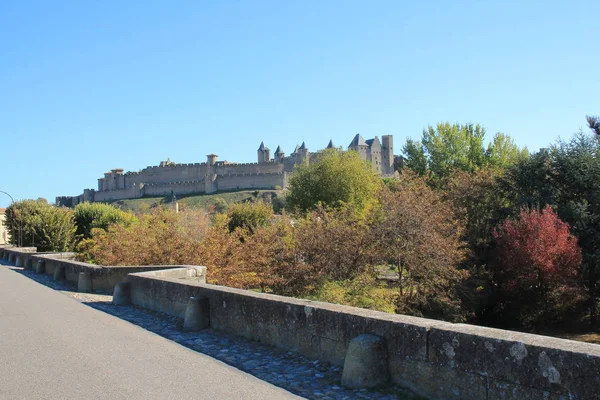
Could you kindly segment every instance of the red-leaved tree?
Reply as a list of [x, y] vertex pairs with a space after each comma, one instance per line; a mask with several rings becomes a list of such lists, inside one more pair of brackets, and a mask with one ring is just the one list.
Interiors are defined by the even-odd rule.
[[549, 205], [541, 211], [522, 209], [517, 220], [507, 220], [493, 232], [496, 248], [494, 268], [494, 280], [497, 288], [496, 305], [495, 309], [504, 324], [515, 325], [526, 328], [541, 328], [553, 323], [564, 321], [574, 316], [574, 312], [583, 302], [585, 295], [579, 269], [582, 259], [581, 250], [575, 237], [571, 235], [569, 225], [561, 220]]

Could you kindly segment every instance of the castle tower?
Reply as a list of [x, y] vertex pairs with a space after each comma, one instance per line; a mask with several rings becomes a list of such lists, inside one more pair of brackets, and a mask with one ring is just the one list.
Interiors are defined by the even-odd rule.
[[304, 141], [301, 146], [297, 148], [297, 163], [300, 164], [308, 164], [309, 160], [309, 154], [308, 149]]
[[208, 154], [207, 157], [205, 181], [205, 191], [207, 194], [216, 192], [218, 190], [217, 183], [217, 178], [216, 169], [215, 165], [218, 159], [218, 156], [214, 154]]
[[387, 175], [394, 173], [394, 164], [393, 141], [393, 135], [382, 135], [381, 162], [382, 166], [381, 173]]
[[214, 166], [216, 163], [218, 159], [218, 155], [213, 154], [209, 154], [208, 156], [207, 154], [207, 165], [210, 166]]
[[367, 155], [367, 160], [371, 163], [374, 170], [380, 174], [382, 173], [381, 161], [381, 157], [382, 147], [378, 137], [376, 135], [373, 139], [365, 140], [368, 146]]
[[360, 134], [356, 134], [356, 135], [348, 147], [348, 150], [352, 150], [357, 152], [361, 158], [362, 159], [366, 161], [368, 158], [367, 159], [367, 154], [369, 146], [368, 145], [365, 141]]
[[266, 147], [262, 141], [257, 151], [258, 164], [259, 163], [265, 163], [270, 161], [270, 149]]
[[284, 156], [285, 158], [285, 154], [284, 152], [279, 145], [278, 146], [274, 154], [275, 156], [275, 160], [278, 164], [279, 163], [283, 162]]
[[330, 140], [326, 148], [329, 149], [335, 148], [334, 144], [333, 144], [332, 140]]

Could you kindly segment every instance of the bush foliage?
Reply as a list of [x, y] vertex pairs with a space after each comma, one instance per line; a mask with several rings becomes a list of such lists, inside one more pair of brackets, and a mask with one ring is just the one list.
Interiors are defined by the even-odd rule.
[[76, 238], [75, 234], [76, 228], [72, 210], [49, 205], [45, 200], [25, 200], [12, 203], [6, 210], [4, 224], [10, 235], [10, 243], [27, 247], [37, 247], [38, 251], [71, 251], [75, 244]]
[[136, 219], [133, 214], [123, 211], [114, 206], [102, 203], [93, 203], [85, 202], [77, 205], [74, 209], [74, 217], [77, 228], [76, 234], [81, 238], [88, 239], [92, 236], [92, 229], [101, 229], [106, 231], [111, 224], [119, 224], [127, 226], [133, 223]]

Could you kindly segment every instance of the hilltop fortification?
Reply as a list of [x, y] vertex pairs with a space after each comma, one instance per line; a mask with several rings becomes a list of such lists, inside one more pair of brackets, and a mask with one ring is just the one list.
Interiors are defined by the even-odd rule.
[[[113, 169], [98, 180], [98, 189], [85, 189], [82, 195], [75, 196], [61, 196], [56, 198], [56, 204], [72, 207], [81, 202], [105, 202], [124, 199], [138, 198], [143, 196], [180, 195], [238, 190], [286, 188], [289, 175], [296, 166], [310, 162], [320, 152], [310, 153], [305, 143], [296, 147], [288, 157], [279, 145], [272, 159], [270, 149], [261, 142], [257, 152], [257, 163], [237, 163], [218, 160], [218, 156], [214, 154], [207, 155], [207, 161], [203, 163], [181, 164], [163, 160], [158, 166], [149, 166], [138, 172], [128, 172], [124, 173], [123, 169]], [[393, 175], [394, 171], [393, 137], [385, 134], [380, 141], [377, 137], [365, 141], [358, 133], [348, 146], [348, 150], [356, 151], [362, 159], [371, 162], [373, 168], [383, 176]], [[331, 140], [326, 148], [334, 148]]]

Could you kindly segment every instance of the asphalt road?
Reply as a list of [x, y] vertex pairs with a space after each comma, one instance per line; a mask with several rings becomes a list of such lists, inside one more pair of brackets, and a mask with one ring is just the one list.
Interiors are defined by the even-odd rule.
[[0, 265], [0, 399], [175, 399], [298, 399], [299, 397], [207, 356], [197, 353], [134, 325], [86, 306], [73, 299], [33, 281], [5, 266]]

